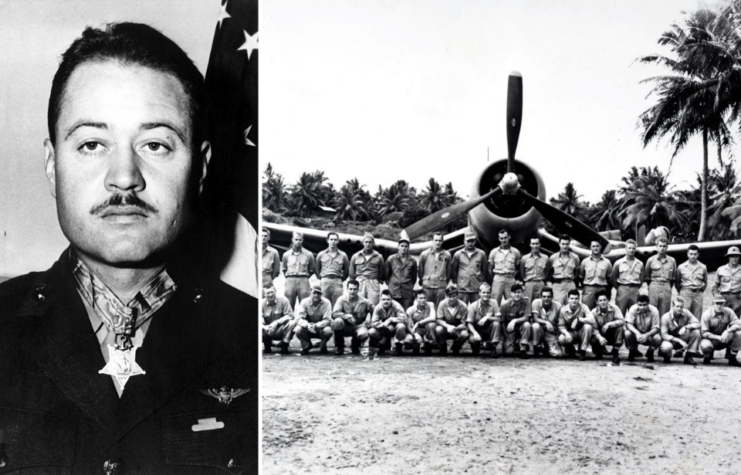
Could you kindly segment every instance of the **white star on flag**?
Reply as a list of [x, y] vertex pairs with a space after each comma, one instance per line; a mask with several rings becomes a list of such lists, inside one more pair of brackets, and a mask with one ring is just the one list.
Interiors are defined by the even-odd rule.
[[245, 39], [245, 43], [237, 49], [239, 50], [244, 50], [247, 52], [248, 60], [250, 59], [252, 51], [255, 49], [258, 49], [259, 45], [258, 43], [259, 39], [258, 36], [260, 32], [256, 32], [254, 35], [250, 36], [247, 32], [243, 30]]
[[224, 20], [228, 19], [226, 18], [231, 18], [231, 15], [227, 12], [227, 8], [228, 0], [221, 6], [221, 9], [218, 20], [219, 27], [221, 27]]
[[252, 125], [251, 125], [245, 130], [244, 135], [245, 144], [249, 146], [256, 146], [249, 138], [248, 136], [250, 132]]

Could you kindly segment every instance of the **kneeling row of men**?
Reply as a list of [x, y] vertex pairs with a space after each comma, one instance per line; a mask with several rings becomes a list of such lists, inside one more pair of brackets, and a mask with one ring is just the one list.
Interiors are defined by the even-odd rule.
[[[272, 352], [272, 342], [278, 339], [281, 353], [286, 353], [294, 333], [300, 342], [303, 356], [318, 346], [321, 353], [328, 353], [326, 344], [334, 336], [335, 354], [340, 355], [345, 352], [345, 337], [351, 337], [351, 352], [358, 355], [365, 340], [369, 340], [369, 355], [382, 354], [393, 346], [395, 354], [400, 355], [405, 347], [415, 354], [431, 354], [434, 347], [442, 354], [447, 354], [448, 340], [452, 340], [452, 354], [458, 354], [466, 342], [476, 356], [484, 346], [488, 348], [493, 359], [498, 356], [497, 347], [501, 344], [502, 352], [527, 358], [531, 346], [533, 355], [585, 357], [589, 345], [597, 359], [602, 359], [609, 344], [614, 362], [619, 362], [619, 350], [625, 341], [629, 362], [642, 355], [638, 345], [647, 346], [646, 359], [652, 363], [656, 349], [667, 364], [673, 356], [683, 355], [685, 364], [695, 365], [694, 356], [704, 355], [703, 363], [709, 364], [715, 350], [726, 349], [726, 357], [732, 366], [741, 366], [737, 355], [741, 345], [741, 321], [731, 309], [724, 306], [724, 298], [715, 298], [713, 306], [703, 313], [700, 321], [684, 307], [684, 299], [676, 296], [670, 311], [661, 316], [645, 294], [623, 315], [618, 307], [610, 303], [607, 292], [598, 293], [596, 306], [591, 310], [581, 302], [578, 290], [570, 290], [567, 305], [553, 301], [553, 291], [549, 286], [543, 289], [539, 298], [530, 303], [519, 284], [512, 285], [511, 297], [500, 306], [491, 297], [491, 288], [487, 283], [480, 286], [480, 299], [468, 305], [459, 300], [455, 283], [446, 287], [446, 297], [435, 310], [424, 289], [417, 290], [415, 303], [406, 310], [384, 289], [380, 303], [375, 307], [367, 300], [358, 296], [359, 282], [350, 279], [346, 294], [339, 298], [334, 306], [324, 297], [319, 283], [312, 286], [312, 294], [299, 303], [295, 316], [286, 298], [277, 296], [273, 284], [265, 284], [263, 306], [263, 340], [266, 352]], [[321, 341], [312, 345], [312, 339]]]

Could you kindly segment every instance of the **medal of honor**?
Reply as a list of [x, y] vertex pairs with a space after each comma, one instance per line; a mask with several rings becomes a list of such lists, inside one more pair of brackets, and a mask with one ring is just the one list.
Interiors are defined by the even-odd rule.
[[124, 389], [126, 383], [130, 377], [147, 373], [136, 363], [135, 358], [137, 346], [132, 346], [129, 348], [125, 349], [112, 345], [108, 345], [109, 359], [105, 367], [99, 371], [99, 374], [107, 374], [116, 378], [122, 389]]

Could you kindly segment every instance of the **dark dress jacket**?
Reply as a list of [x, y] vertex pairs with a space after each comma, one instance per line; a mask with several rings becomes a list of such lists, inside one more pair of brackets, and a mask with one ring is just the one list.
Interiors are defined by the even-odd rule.
[[[257, 473], [258, 417], [256, 299], [220, 282], [204, 289], [188, 284], [188, 277], [170, 274], [179, 289], [155, 314], [142, 346], [136, 352], [136, 361], [147, 374], [130, 377], [120, 400], [110, 376], [98, 373], [106, 364], [70, 269], [69, 252], [65, 252], [49, 271], [17, 277], [0, 285], [0, 473], [45, 474], [180, 474]], [[203, 392], [224, 387], [227, 395], [238, 389], [250, 390], [227, 403]], [[214, 418], [225, 426], [219, 430], [194, 431], [200, 420]]]

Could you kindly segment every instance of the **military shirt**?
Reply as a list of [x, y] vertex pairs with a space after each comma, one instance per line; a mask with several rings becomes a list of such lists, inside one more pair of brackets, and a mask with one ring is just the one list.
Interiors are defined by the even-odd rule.
[[406, 322], [406, 312], [399, 303], [395, 301], [391, 301], [391, 304], [388, 309], [384, 308], [382, 303], [379, 303], [374, 310], [371, 325], [375, 328], [383, 327], [385, 319], [386, 320], [393, 317], [398, 318], [400, 322]]
[[729, 265], [723, 265], [717, 270], [712, 289], [713, 294], [724, 293], [741, 293], [741, 265], [736, 266], [733, 270]]
[[707, 285], [708, 272], [706, 266], [698, 261], [694, 268], [688, 260], [678, 266], [677, 269], [675, 279], [679, 287], [684, 288], [697, 290], [702, 289]]
[[470, 292], [468, 293], [478, 292], [480, 286], [484, 281], [488, 266], [485, 254], [482, 250], [476, 248], [470, 256], [466, 250], [462, 249], [456, 252], [452, 260], [453, 272], [459, 292]]
[[450, 252], [443, 250], [436, 254], [432, 249], [428, 249], [421, 253], [419, 264], [419, 278], [424, 288], [445, 288], [449, 279], [450, 271], [450, 267], [452, 259]]
[[500, 310], [497, 301], [493, 299], [489, 299], [486, 301], [480, 299], [468, 305], [468, 311], [467, 322], [476, 325], [483, 317], [488, 316], [494, 317], [495, 321], [500, 319]]
[[612, 272], [612, 265], [609, 260], [602, 256], [598, 260], [591, 256], [582, 261], [580, 268], [580, 276], [584, 285], [603, 286], [607, 285]]
[[353, 323], [356, 325], [360, 324], [366, 321], [368, 315], [372, 315], [374, 308], [372, 303], [368, 300], [362, 297], [358, 296], [356, 300], [352, 301], [347, 295], [342, 295], [335, 303], [332, 315], [333, 318], [341, 318], [350, 316]]
[[667, 255], [664, 259], [660, 259], [658, 255], [653, 255], [647, 261], [644, 270], [644, 280], [652, 282], [669, 282], [674, 279], [677, 267], [675, 259], [672, 257]]
[[524, 256], [521, 261], [521, 275], [523, 279], [523, 282], [534, 281], [545, 281], [549, 274], [550, 262], [548, 257], [540, 252], [536, 257], [532, 252]]
[[334, 256], [331, 255], [328, 249], [327, 249], [318, 253], [316, 260], [316, 273], [318, 278], [338, 278], [344, 280], [349, 274], [349, 260], [346, 253], [338, 249]]
[[617, 260], [613, 266], [612, 275], [612, 281], [619, 285], [641, 285], [643, 282], [643, 278], [644, 264], [638, 259], [635, 257], [631, 263], [626, 256]]
[[300, 252], [297, 253], [290, 249], [283, 254], [282, 263], [282, 268], [283, 272], [286, 277], [308, 277], [315, 273], [314, 264], [314, 255], [309, 251], [302, 248]]
[[673, 309], [672, 309], [661, 317], [661, 334], [664, 336], [677, 332], [680, 328], [684, 326], [688, 329], [700, 329], [700, 324], [696, 317], [692, 313], [685, 309], [683, 309], [680, 315], [676, 316]]
[[512, 320], [531, 315], [531, 308], [529, 300], [526, 296], [516, 302], [511, 298], [502, 302], [499, 313], [503, 325], [507, 325]]
[[500, 247], [492, 249], [489, 255], [489, 265], [493, 273], [496, 274], [508, 276], [514, 276], [515, 272], [520, 264], [521, 258], [521, 254], [519, 250], [513, 247], [505, 250]]
[[641, 333], [646, 333], [654, 329], [660, 330], [660, 321], [658, 309], [654, 306], [649, 304], [643, 312], [639, 311], [639, 307], [638, 304], [634, 304], [628, 311], [625, 318], [626, 323], [630, 323]]
[[561, 280], [575, 280], [577, 276], [577, 271], [580, 266], [580, 258], [575, 254], [569, 251], [568, 256], [563, 256], [560, 252], [550, 256], [549, 258], [552, 270], [552, 277]]
[[430, 317], [434, 319], [436, 318], [436, 314], [433, 302], [425, 302], [424, 308], [420, 309], [416, 301], [415, 304], [406, 310], [407, 320], [407, 325], [410, 331], [413, 325]]
[[359, 280], [374, 280], [383, 281], [383, 258], [379, 252], [374, 249], [370, 255], [365, 255], [362, 250], [353, 255], [350, 261], [350, 276]]
[[411, 256], [407, 255], [406, 261], [403, 261], [399, 254], [394, 254], [388, 258], [385, 264], [385, 273], [387, 280], [389, 290], [393, 298], [415, 298], [414, 286], [417, 276], [417, 261]]
[[563, 305], [558, 302], [552, 301], [550, 308], [546, 309], [543, 305], [542, 299], [534, 299], [531, 308], [532, 315], [541, 319], [546, 320], [552, 324], [555, 332], [558, 326], [560, 311]]
[[267, 298], [262, 299], [262, 313], [263, 325], [268, 325], [285, 316], [289, 316], [293, 318], [293, 311], [288, 301], [285, 297], [276, 295], [275, 301], [272, 305]]
[[301, 300], [296, 314], [298, 319], [304, 319], [310, 323], [315, 323], [326, 322], [327, 324], [331, 323], [332, 309], [331, 302], [323, 296], [318, 304], [314, 304], [312, 301], [312, 295]]
[[465, 322], [468, 315], [468, 309], [465, 303], [458, 299], [456, 299], [456, 304], [451, 306], [450, 299], [447, 298], [442, 300], [438, 306], [437, 313], [437, 319], [438, 321], [442, 320], [451, 325], [457, 326]]
[[263, 284], [270, 283], [280, 274], [281, 261], [278, 252], [273, 248], [268, 246], [263, 250], [261, 259], [262, 261], [262, 268]]
[[711, 307], [702, 314], [701, 319], [701, 336], [707, 339], [709, 334], [720, 335], [726, 330], [735, 332], [741, 330], [741, 322], [738, 318], [733, 310], [725, 306], [720, 314], [715, 313], [715, 309]]
[[623, 315], [620, 309], [616, 305], [608, 303], [607, 309], [603, 311], [598, 304], [591, 312], [597, 324], [595, 331], [599, 332], [605, 324], [613, 322], [618, 322], [618, 324], [612, 327], [622, 327], [625, 323]]
[[559, 321], [558, 325], [560, 329], [565, 329], [571, 332], [579, 329], [583, 326], [582, 322], [577, 323], [575, 328], [571, 326], [576, 318], [587, 318], [589, 324], [596, 328], [596, 322], [591, 312], [588, 308], [586, 304], [579, 303], [578, 307], [573, 311], [569, 305], [563, 305], [560, 310], [559, 315]]

